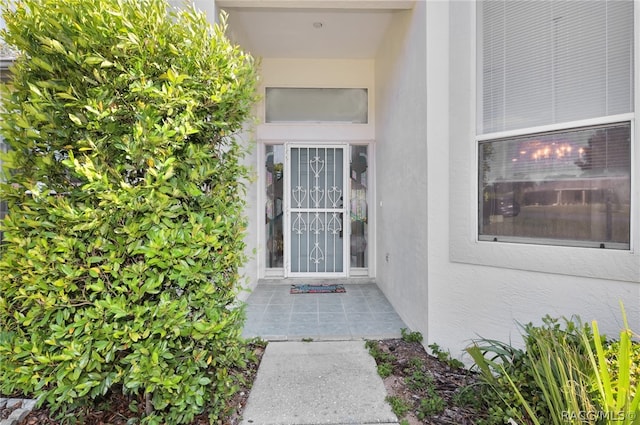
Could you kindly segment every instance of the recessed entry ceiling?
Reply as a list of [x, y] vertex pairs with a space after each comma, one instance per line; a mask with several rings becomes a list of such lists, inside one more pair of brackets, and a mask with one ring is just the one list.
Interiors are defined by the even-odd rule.
[[[222, 9], [228, 13], [228, 35], [245, 50], [259, 58], [311, 58], [362, 59], [375, 57], [379, 45], [391, 21], [392, 16], [399, 9], [381, 8], [370, 9], [352, 8], [304, 8], [264, 7], [235, 7], [228, 5], [234, 1], [222, 2]], [[296, 1], [288, 1], [289, 5], [296, 6]], [[406, 5], [412, 2], [397, 2], [398, 6], [402, 3]], [[350, 2], [327, 2], [327, 4], [344, 3]], [[300, 5], [306, 2], [300, 1]]]

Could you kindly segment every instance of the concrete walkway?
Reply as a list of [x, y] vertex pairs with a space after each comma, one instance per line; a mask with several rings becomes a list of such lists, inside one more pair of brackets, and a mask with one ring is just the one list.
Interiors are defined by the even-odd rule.
[[242, 425], [291, 425], [398, 424], [397, 419], [385, 399], [386, 393], [382, 380], [377, 373], [375, 362], [366, 349], [364, 341], [350, 341], [301, 342], [297, 341], [271, 342], [267, 346], [244, 412]]

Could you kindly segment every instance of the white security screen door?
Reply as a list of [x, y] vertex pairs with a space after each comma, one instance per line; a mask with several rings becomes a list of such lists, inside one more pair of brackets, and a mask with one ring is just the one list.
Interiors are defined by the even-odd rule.
[[345, 226], [347, 214], [347, 204], [344, 200], [348, 193], [346, 185], [348, 176], [347, 145], [322, 145], [314, 146], [288, 145], [285, 170], [289, 170], [286, 185], [285, 210], [286, 216], [286, 236], [288, 242], [285, 254], [285, 270], [288, 276], [346, 276], [348, 254], [346, 242], [349, 232]]

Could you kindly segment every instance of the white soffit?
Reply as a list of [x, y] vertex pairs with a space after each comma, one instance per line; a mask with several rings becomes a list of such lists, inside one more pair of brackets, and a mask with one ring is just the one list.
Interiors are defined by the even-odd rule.
[[255, 57], [272, 58], [323, 58], [346, 59], [369, 59], [375, 57], [379, 45], [389, 25], [394, 13], [411, 8], [416, 1], [392, 0], [358, 0], [338, 1], [322, 0], [219, 0], [215, 3], [228, 14], [228, 33], [232, 39]]
[[221, 8], [230, 7], [286, 8], [326, 8], [359, 9], [411, 9], [417, 0], [216, 0], [216, 4]]

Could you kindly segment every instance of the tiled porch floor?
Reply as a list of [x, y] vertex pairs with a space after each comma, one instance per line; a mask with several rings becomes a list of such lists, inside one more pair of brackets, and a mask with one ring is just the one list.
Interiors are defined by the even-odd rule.
[[267, 340], [298, 340], [309, 338], [316, 340], [334, 340], [376, 338], [396, 338], [401, 336], [400, 329], [406, 326], [376, 284], [345, 284], [346, 293], [310, 294], [290, 294], [290, 285], [282, 284], [259, 284], [247, 300], [247, 317], [243, 337], [260, 337]]

